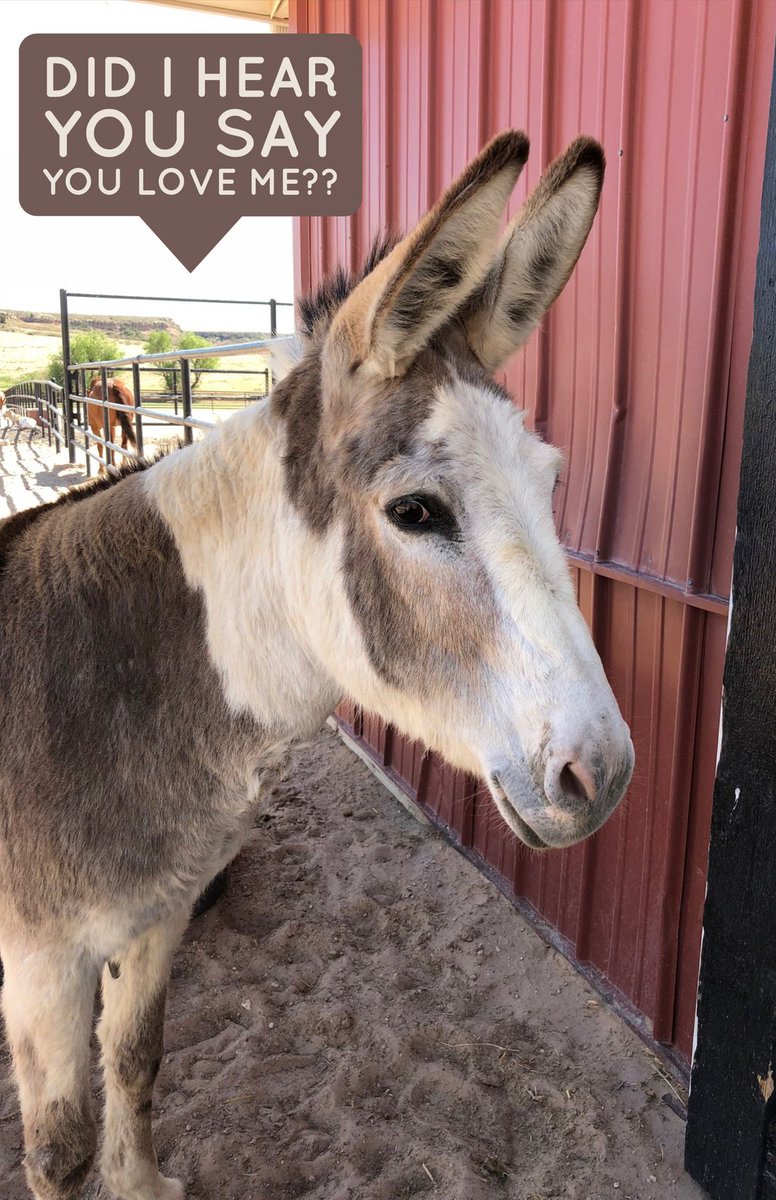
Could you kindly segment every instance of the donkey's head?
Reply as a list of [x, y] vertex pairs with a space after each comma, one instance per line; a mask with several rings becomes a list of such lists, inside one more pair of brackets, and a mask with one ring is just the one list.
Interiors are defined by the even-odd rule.
[[593, 832], [619, 802], [632, 772], [632, 744], [580, 611], [553, 521], [552, 496], [561, 468], [561, 454], [525, 428], [522, 416], [491, 374], [523, 343], [568, 279], [585, 242], [598, 204], [605, 164], [598, 143], [580, 137], [550, 168], [499, 243], [498, 232], [505, 205], [528, 154], [525, 136], [511, 131], [492, 141], [413, 231], [387, 252], [376, 254], [356, 287], [339, 275], [302, 311], [307, 325], [305, 357], [276, 391], [275, 407], [286, 423], [286, 487], [314, 540], [308, 568], [325, 614], [316, 627], [315, 646], [331, 675], [356, 701], [442, 753], [451, 763], [485, 776], [506, 823], [531, 847], [566, 846]]

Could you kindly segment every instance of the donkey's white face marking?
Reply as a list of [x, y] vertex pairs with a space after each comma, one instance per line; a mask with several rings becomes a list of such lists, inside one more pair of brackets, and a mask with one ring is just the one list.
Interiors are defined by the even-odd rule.
[[[329, 668], [353, 696], [410, 735], [441, 752], [449, 762], [486, 778], [505, 821], [529, 846], [563, 846], [596, 830], [620, 799], [634, 764], [630, 739], [575, 598], [566, 559], [553, 524], [552, 495], [562, 461], [560, 453], [525, 429], [522, 416], [504, 395], [454, 377], [437, 390], [427, 418], [418, 429], [412, 451], [393, 458], [376, 473], [368, 492], [356, 498], [362, 513], [355, 557], [347, 552], [356, 527], [342, 528], [343, 581], [335, 588], [339, 635], [327, 637]], [[396, 524], [394, 509], [398, 500], [403, 510], [419, 504], [420, 523]]]
[[527, 842], [564, 845], [589, 834], [603, 822], [620, 798], [633, 768], [633, 748], [588, 630], [578, 608], [565, 555], [553, 525], [552, 496], [562, 462], [561, 454], [525, 429], [521, 414], [496, 394], [479, 392], [459, 383], [443, 391], [423, 431], [445, 445], [463, 497], [467, 541], [472, 558], [481, 562], [492, 590], [498, 616], [482, 684], [481, 701], [470, 720], [469, 751], [478, 761], [478, 771], [489, 781], [498, 807], [508, 824]]

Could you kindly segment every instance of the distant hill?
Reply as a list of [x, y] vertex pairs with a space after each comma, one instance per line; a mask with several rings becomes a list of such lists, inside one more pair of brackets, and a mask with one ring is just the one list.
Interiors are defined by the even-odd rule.
[[[152, 330], [165, 329], [174, 337], [181, 332], [179, 326], [168, 318], [148, 316], [139, 317], [127, 316], [114, 317], [102, 315], [77, 314], [72, 317], [73, 328], [99, 330], [118, 339], [128, 338], [133, 341], [144, 340]], [[0, 309], [0, 329], [9, 332], [23, 332], [60, 335], [60, 319], [59, 314], [25, 310]]]
[[252, 340], [268, 339], [271, 335], [269, 330], [216, 331], [207, 329], [188, 330], [197, 334], [214, 345], [227, 344]]
[[[144, 343], [152, 331], [166, 330], [175, 342], [183, 330], [179, 324], [169, 318], [158, 316], [111, 316], [79, 313], [70, 315], [72, 330], [99, 330], [119, 341], [128, 341], [134, 343]], [[60, 314], [25, 310], [0, 309], [0, 331], [60, 336]], [[213, 344], [237, 342], [269, 336], [269, 332], [249, 331], [220, 331], [194, 329], [193, 331]]]

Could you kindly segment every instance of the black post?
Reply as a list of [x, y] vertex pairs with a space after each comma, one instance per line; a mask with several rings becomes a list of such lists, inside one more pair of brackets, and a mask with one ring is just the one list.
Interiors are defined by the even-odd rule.
[[269, 300], [270, 316], [270, 336], [273, 338], [277, 337], [277, 302], [274, 298]]
[[60, 436], [55, 439], [57, 452], [61, 447], [62, 443], [59, 437], [65, 437], [65, 425], [64, 412], [60, 406], [59, 399], [56, 388], [49, 384], [47, 389], [51, 419], [57, 432]]
[[[42, 390], [37, 383], [34, 386], [34, 393], [37, 406], [38, 420], [45, 430], [48, 445], [51, 446], [50, 414], [47, 405], [47, 385], [43, 384]], [[45, 410], [45, 419], [44, 416], [44, 408]]]
[[68, 369], [71, 355], [69, 321], [68, 295], [66, 289], [60, 289], [60, 311], [62, 350], [64, 373], [65, 401], [65, 415], [66, 435], [69, 460], [72, 464], [75, 460], [75, 448], [72, 437], [73, 427], [73, 420], [70, 373]]
[[86, 396], [89, 390], [86, 381], [86, 373], [84, 369], [75, 369], [72, 375], [72, 383], [76, 393], [76, 398], [71, 400], [73, 420], [80, 425], [88, 427], [88, 413]]
[[[111, 419], [111, 411], [107, 406], [109, 398], [109, 390], [107, 376], [107, 369], [103, 366], [100, 371], [101, 375], [101, 389], [103, 409], [103, 435], [107, 443], [112, 440], [111, 435], [112, 424]], [[104, 446], [104, 459], [106, 467], [113, 464], [113, 453], [107, 444]]]
[[[190, 364], [188, 358], [181, 358], [181, 384], [183, 417], [186, 419], [190, 418], [192, 414], [192, 399], [190, 373]], [[193, 430], [188, 424], [184, 428], [184, 441], [189, 445], [193, 440]]]
[[717, 1200], [774, 1200], [776, 1193], [776, 874], [776, 510], [776, 428], [772, 387], [776, 374], [776, 81], [772, 91], [761, 216], [753, 340], [749, 364], [733, 579], [732, 613], [725, 668], [721, 751], [715, 787], [697, 1019], [697, 1040], [689, 1099], [686, 1156], [687, 1171]]
[[[142, 404], [142, 398], [140, 372], [140, 368], [138, 363], [132, 363], [132, 370], [133, 390], [134, 404], [136, 409], [140, 408]], [[137, 448], [138, 454], [142, 457], [144, 453], [142, 421], [142, 414], [136, 413], [135, 420]]]

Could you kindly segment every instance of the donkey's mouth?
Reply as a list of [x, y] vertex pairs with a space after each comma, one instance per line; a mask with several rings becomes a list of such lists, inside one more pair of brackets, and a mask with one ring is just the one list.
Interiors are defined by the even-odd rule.
[[504, 821], [523, 842], [531, 848], [541, 850], [550, 848], [548, 843], [542, 839], [520, 814], [511, 800], [496, 774], [492, 773], [490, 777], [490, 788]]

